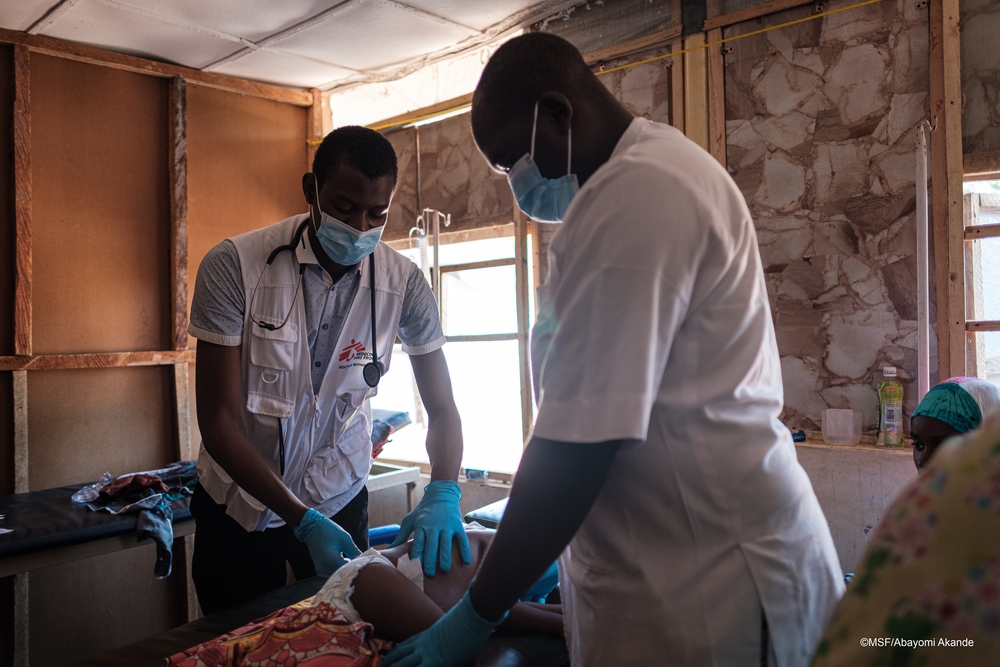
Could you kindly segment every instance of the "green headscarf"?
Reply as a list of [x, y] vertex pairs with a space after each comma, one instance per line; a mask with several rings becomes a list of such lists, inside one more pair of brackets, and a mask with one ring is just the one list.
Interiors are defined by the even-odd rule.
[[927, 416], [938, 420], [950, 426], [960, 433], [966, 433], [979, 427], [983, 417], [981, 409], [970, 393], [959, 384], [952, 382], [945, 382], [932, 387], [918, 405], [911, 418], [919, 416]]

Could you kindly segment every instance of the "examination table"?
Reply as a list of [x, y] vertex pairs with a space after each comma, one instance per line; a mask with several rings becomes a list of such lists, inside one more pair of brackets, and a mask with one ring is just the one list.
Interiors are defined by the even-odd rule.
[[[316, 594], [325, 582], [324, 577], [315, 577], [272, 591], [258, 598], [194, 621], [157, 636], [148, 638], [87, 661], [76, 663], [81, 666], [96, 667], [163, 667], [166, 657], [217, 637], [260, 617]], [[501, 633], [493, 636], [481, 651], [474, 664], [480, 667], [561, 667], [569, 665], [565, 643], [561, 637], [523, 633]]]
[[[215, 638], [256, 619], [316, 594], [325, 582], [325, 578], [317, 576], [270, 592], [258, 598], [194, 621], [157, 636], [151, 637], [78, 664], [93, 667], [163, 667], [166, 657]], [[494, 635], [481, 650], [473, 664], [479, 667], [568, 667], [569, 661], [566, 646], [562, 637], [529, 633], [500, 632]], [[467, 521], [477, 518], [484, 525], [496, 526], [506, 504], [505, 500], [472, 512], [465, 517]], [[381, 536], [371, 535], [373, 540], [378, 541]]]

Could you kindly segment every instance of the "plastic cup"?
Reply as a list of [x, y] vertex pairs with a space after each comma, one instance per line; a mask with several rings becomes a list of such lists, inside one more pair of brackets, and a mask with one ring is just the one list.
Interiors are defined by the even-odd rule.
[[856, 445], [860, 441], [862, 427], [861, 420], [862, 416], [861, 412], [848, 409], [828, 409], [823, 412], [822, 425], [822, 433], [823, 439], [826, 443], [836, 445]]

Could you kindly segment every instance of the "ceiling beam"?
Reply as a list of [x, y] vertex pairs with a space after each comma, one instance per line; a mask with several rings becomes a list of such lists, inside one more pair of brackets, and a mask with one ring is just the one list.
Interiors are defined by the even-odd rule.
[[[268, 49], [271, 44], [291, 36], [316, 25], [326, 20], [330, 17], [361, 1], [362, 0], [344, 0], [343, 2], [328, 8], [315, 15], [252, 43], [247, 48], [241, 49], [223, 58], [204, 67], [203, 70], [209, 71], [239, 59], [258, 49]], [[354, 72], [359, 70], [330, 62], [318, 61], [328, 65], [342, 68]], [[277, 49], [272, 49], [284, 55], [292, 55]]]
[[470, 35], [478, 35], [481, 31], [466, 25], [447, 18], [443, 16], [394, 0], [373, 0], [376, 2], [383, 5], [396, 8], [402, 11], [430, 19], [440, 24], [459, 28], [465, 31]]
[[331, 81], [319, 87], [323, 91], [328, 92], [334, 89], [344, 89], [370, 83], [386, 82], [400, 79], [423, 67], [430, 65], [494, 41], [513, 31], [554, 15], [568, 8], [579, 4], [581, 0], [543, 0], [506, 18], [474, 36], [449, 47], [426, 55], [418, 59], [392, 65], [365, 73], [361, 76]]
[[37, 34], [53, 22], [60, 16], [73, 7], [79, 0], [60, 0], [51, 7], [37, 20], [28, 27], [25, 32], [32, 34]]
[[258, 51], [261, 51], [281, 56], [281, 57], [304, 61], [341, 69], [357, 74], [363, 74], [360, 70], [330, 61], [311, 57], [289, 52], [284, 50], [262, 46], [255, 44], [255, 45], [235, 51], [229, 55], [202, 68], [202, 71], [213, 71], [226, 64], [237, 61], [245, 56]]
[[[363, 0], [347, 0], [289, 27], [267, 36], [256, 42], [245, 40], [244, 47], [204, 67], [207, 72], [229, 63], [236, 61], [257, 50], [267, 50], [284, 56], [302, 59], [350, 71], [357, 74], [364, 74], [355, 68], [323, 59], [311, 58], [288, 52], [279, 48], [272, 48], [271, 45], [328, 20], [334, 15], [362, 1]], [[471, 36], [476, 36], [480, 34], [476, 29], [446, 18], [394, 0], [373, 0], [377, 3], [432, 20], [440, 24], [461, 29]], [[113, 2], [113, 0], [97, 0], [105, 2]]]
[[221, 40], [247, 45], [253, 45], [252, 41], [245, 38], [173, 17], [115, 0], [88, 0], [92, 2], [109, 7], [186, 29], [195, 32], [206, 34]]

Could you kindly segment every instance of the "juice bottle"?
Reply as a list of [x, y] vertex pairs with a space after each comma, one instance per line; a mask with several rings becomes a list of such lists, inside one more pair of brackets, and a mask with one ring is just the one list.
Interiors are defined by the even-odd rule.
[[903, 417], [903, 385], [896, 379], [898, 370], [894, 367], [884, 367], [883, 372], [884, 380], [879, 384], [877, 390], [879, 409], [879, 432], [878, 443], [887, 447], [902, 447], [904, 442], [902, 425]]

